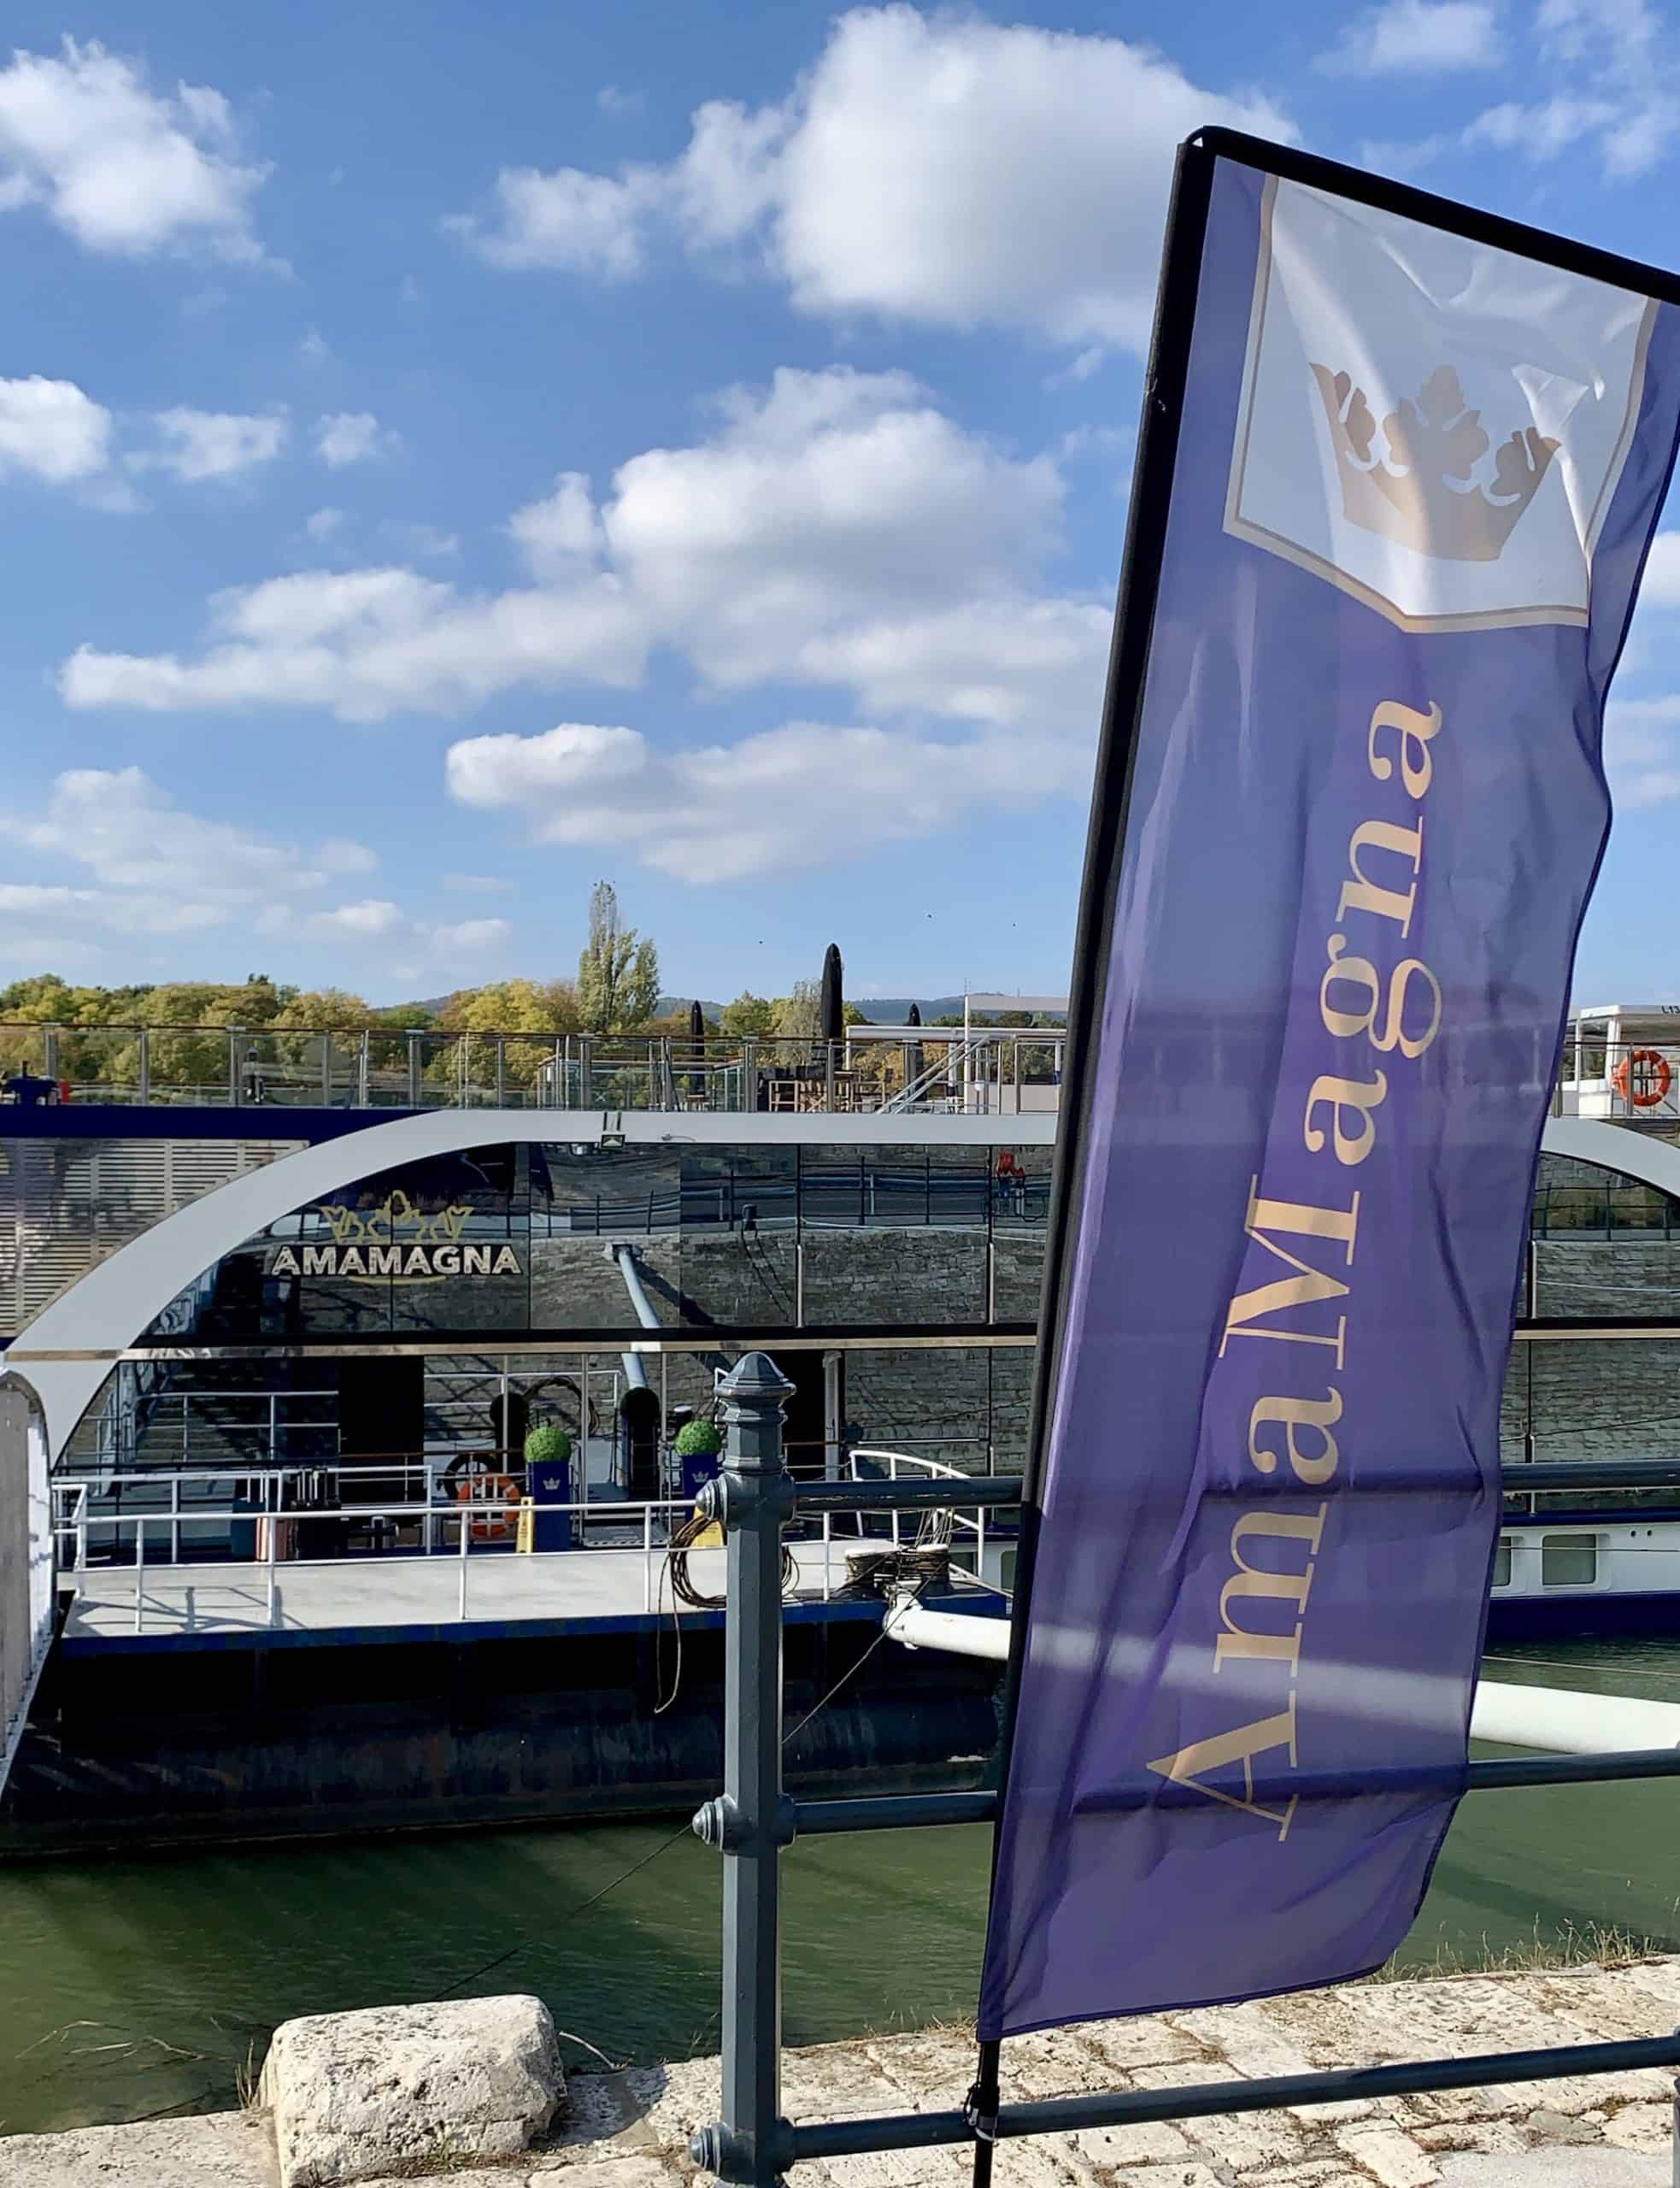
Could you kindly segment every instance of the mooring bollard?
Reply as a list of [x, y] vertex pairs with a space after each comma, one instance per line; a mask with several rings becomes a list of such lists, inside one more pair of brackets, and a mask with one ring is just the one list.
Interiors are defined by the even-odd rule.
[[702, 1490], [697, 1507], [726, 1530], [727, 1581], [724, 1794], [703, 1805], [692, 1821], [696, 1834], [724, 1854], [723, 1934], [722, 2120], [695, 2133], [690, 2148], [696, 2164], [739, 2188], [780, 2188], [792, 2155], [791, 2129], [780, 2113], [781, 1979], [779, 1923], [779, 1859], [794, 1834], [793, 1809], [782, 1792], [782, 1530], [793, 1509], [792, 1485], [782, 1466], [782, 1407], [792, 1387], [767, 1356], [755, 1352], [743, 1358], [720, 1386], [726, 1442], [722, 1473]]

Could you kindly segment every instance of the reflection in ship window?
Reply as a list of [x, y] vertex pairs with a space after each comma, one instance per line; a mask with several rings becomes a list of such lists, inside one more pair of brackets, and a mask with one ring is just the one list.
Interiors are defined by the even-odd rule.
[[662, 1144], [638, 1143], [618, 1148], [551, 1141], [539, 1150], [545, 1191], [539, 1191], [533, 1168], [532, 1226], [537, 1237], [585, 1236], [608, 1238], [677, 1230], [684, 1219], [682, 1151]]
[[800, 1215], [805, 1229], [939, 1227], [984, 1229], [988, 1218], [989, 1150], [983, 1148], [935, 1148], [911, 1145], [814, 1145], [799, 1150]]
[[1644, 1458], [1674, 1448], [1680, 1435], [1680, 1345], [1659, 1338], [1617, 1339], [1583, 1337], [1579, 1339], [1519, 1346], [1528, 1395], [1528, 1415], [1535, 1457], [1542, 1459]]
[[799, 1150], [794, 1147], [738, 1144], [684, 1150], [681, 1161], [681, 1217], [684, 1231], [754, 1232], [794, 1227], [798, 1215], [796, 1181]]
[[1542, 1154], [1536, 1175], [1531, 1228], [1536, 1239], [1556, 1242], [1612, 1240], [1629, 1231], [1665, 1240], [1680, 1233], [1680, 1209], [1671, 1197], [1643, 1182], [1600, 1164], [1547, 1152]]
[[995, 1231], [1043, 1232], [1047, 1220], [1053, 1149], [1043, 1144], [996, 1149], [993, 1155], [993, 1181], [992, 1221]]
[[1597, 1538], [1590, 1533], [1560, 1533], [1543, 1536], [1542, 1549], [1542, 1583], [1548, 1586], [1591, 1586], [1596, 1582], [1598, 1561]]

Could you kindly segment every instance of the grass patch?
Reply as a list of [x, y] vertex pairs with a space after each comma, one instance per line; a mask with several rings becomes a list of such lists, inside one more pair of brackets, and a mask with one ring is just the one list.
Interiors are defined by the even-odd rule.
[[1440, 1944], [1428, 1959], [1402, 1961], [1397, 1956], [1364, 1981], [1383, 1984], [1481, 1974], [1512, 1974], [1569, 1971], [1593, 1967], [1617, 1969], [1667, 1956], [1671, 1950], [1671, 1941], [1610, 1925], [1589, 1923], [1542, 1934], [1537, 1923], [1531, 1938], [1495, 1947], [1484, 1937], [1479, 1944]]

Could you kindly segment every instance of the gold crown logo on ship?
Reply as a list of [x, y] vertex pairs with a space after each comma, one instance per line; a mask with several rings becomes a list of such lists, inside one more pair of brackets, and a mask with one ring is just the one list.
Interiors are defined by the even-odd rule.
[[1531, 426], [1512, 432], [1495, 452], [1490, 477], [1481, 476], [1492, 443], [1476, 410], [1467, 408], [1458, 375], [1444, 364], [1431, 373], [1415, 398], [1405, 398], [1382, 423], [1383, 445], [1366, 396], [1348, 374], [1316, 363], [1312, 368], [1326, 412], [1336, 457], [1344, 515], [1348, 521], [1436, 558], [1464, 562], [1495, 562], [1540, 488], [1560, 444]]
[[428, 1216], [400, 1190], [365, 1216], [343, 1204], [323, 1204], [321, 1209], [336, 1244], [394, 1243], [400, 1238], [409, 1244], [457, 1244], [472, 1210], [468, 1205], [451, 1204]]

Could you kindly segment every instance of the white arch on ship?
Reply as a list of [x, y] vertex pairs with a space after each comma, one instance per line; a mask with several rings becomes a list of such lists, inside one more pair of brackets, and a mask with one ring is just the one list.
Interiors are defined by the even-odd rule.
[[218, 1261], [285, 1216], [369, 1176], [414, 1162], [479, 1147], [512, 1144], [629, 1144], [675, 1149], [741, 1144], [917, 1146], [1047, 1144], [1054, 1138], [1054, 1113], [967, 1116], [905, 1114], [625, 1113], [442, 1109], [344, 1133], [232, 1179], [144, 1232], [75, 1282], [26, 1324], [4, 1356], [7, 1377], [26, 1387], [44, 1415], [53, 1466], [115, 1365], [167, 1306]]

